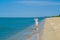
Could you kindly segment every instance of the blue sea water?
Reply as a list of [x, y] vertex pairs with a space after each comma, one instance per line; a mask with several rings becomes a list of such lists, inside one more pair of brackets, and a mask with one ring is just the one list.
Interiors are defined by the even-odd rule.
[[[12, 18], [8, 17], [4, 18], [6, 17], [1, 17], [0, 20], [0, 40], [4, 40], [8, 37], [10, 37], [12, 35], [18, 33], [16, 32], [21, 32], [22, 31], [31, 25], [35, 23], [34, 18], [15, 18], [15, 17], [13, 18], [11, 17]], [[39, 21], [43, 20], [44, 18], [45, 17], [41, 17], [40, 19], [39, 17]]]

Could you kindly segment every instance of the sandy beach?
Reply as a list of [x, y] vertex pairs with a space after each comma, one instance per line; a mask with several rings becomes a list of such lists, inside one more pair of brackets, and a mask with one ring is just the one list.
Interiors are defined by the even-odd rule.
[[40, 39], [41, 40], [60, 40], [60, 17], [54, 17], [50, 18], [46, 18], [45, 21], [43, 33]]

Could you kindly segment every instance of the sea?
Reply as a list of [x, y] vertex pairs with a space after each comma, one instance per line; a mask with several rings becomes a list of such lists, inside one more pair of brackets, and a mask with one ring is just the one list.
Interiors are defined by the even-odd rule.
[[[18, 33], [19, 34], [19, 33], [24, 32], [25, 33], [24, 31], [27, 31], [26, 29], [31, 27], [34, 27], [30, 25], [34, 25], [35, 24], [34, 18], [20, 18], [20, 17], [0, 17], [0, 40], [13, 40], [13, 39], [10, 38], [14, 38], [14, 37], [16, 38]], [[38, 19], [39, 19], [39, 21], [41, 21], [45, 19], [45, 17], [39, 17]], [[14, 39], [14, 40], [18, 40], [18, 38], [17, 39]], [[22, 33], [22, 35], [20, 37], [24, 34]], [[33, 30], [31, 29], [31, 30]], [[30, 31], [28, 30], [28, 31]], [[16, 37], [15, 37], [16, 36]], [[20, 38], [19, 39], [20, 39]], [[22, 39], [21, 40], [22, 40]]]

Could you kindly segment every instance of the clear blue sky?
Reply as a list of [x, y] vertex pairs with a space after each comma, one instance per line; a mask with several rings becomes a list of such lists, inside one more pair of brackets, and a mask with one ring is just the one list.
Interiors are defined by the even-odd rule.
[[[43, 0], [0, 0], [0, 17], [39, 17], [50, 16], [59, 15], [60, 13], [60, 1], [58, 0], [45, 0], [47, 1]], [[58, 8], [59, 8], [59, 9], [58, 10]], [[58, 12], [58, 13], [57, 14], [57, 12]]]

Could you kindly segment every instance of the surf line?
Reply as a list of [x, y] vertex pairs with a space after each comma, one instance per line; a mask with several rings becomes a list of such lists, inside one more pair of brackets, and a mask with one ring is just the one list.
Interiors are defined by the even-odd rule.
[[37, 40], [39, 40], [39, 33], [38, 22], [38, 18], [34, 18], [36, 27], [36, 34]]

